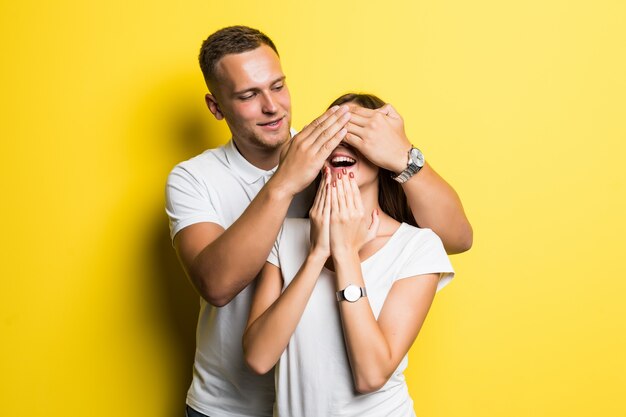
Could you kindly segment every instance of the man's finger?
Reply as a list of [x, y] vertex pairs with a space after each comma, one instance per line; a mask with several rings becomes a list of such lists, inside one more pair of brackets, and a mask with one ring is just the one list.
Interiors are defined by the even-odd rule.
[[279, 158], [279, 164], [283, 162], [293, 142], [294, 138], [292, 136], [283, 147], [281, 150]]
[[[345, 125], [349, 121], [350, 115], [347, 111], [341, 109], [330, 116], [319, 126], [311, 133], [310, 137], [313, 142], [311, 145], [315, 151], [318, 151], [320, 147], [324, 146], [325, 143], [331, 141], [334, 137]], [[346, 110], [347, 106], [345, 106]]]
[[315, 129], [326, 121], [326, 119], [341, 109], [340, 106], [333, 106], [326, 111], [304, 127], [297, 136], [301, 136], [303, 138], [308, 137]]
[[322, 160], [326, 160], [332, 152], [339, 144], [345, 137], [347, 133], [347, 129], [344, 127], [338, 132], [328, 141], [321, 145], [317, 152], [316, 156]]
[[366, 138], [367, 136], [368, 129], [355, 124], [352, 124], [352, 120], [346, 125], [348, 133], [355, 135], [361, 138]]
[[369, 116], [365, 116], [361, 114], [357, 113], [351, 109], [350, 123], [363, 127], [366, 127], [369, 123], [371, 121], [372, 117], [371, 117], [373, 114]]
[[354, 134], [347, 132], [343, 140], [345, 142], [349, 145], [360, 151], [364, 144], [364, 142], [362, 138]]
[[376, 114], [380, 109], [371, 109], [359, 106], [352, 106], [350, 110], [351, 113], [361, 117], [368, 118], [370, 118]]
[[395, 119], [398, 119], [402, 117], [399, 114], [391, 104], [385, 104], [384, 106], [378, 109], [378, 111], [386, 115]]

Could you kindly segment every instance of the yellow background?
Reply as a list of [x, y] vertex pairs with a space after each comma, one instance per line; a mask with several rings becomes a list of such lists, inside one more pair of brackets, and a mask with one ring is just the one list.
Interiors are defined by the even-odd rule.
[[458, 277], [438, 298], [412, 352], [408, 378], [418, 417], [626, 416], [626, 315], [624, 267], [626, 194], [626, 3], [620, 0], [438, 1], [237, 1], [135, 2], [109, 1], [4, 2], [0, 5], [2, 162], [0, 166], [3, 223], [0, 302], [0, 416], [180, 416], [191, 368], [197, 299], [178, 267], [168, 239], [163, 192], [165, 177], [174, 164], [229, 139], [225, 125], [215, 122], [203, 105], [204, 86], [196, 58], [201, 41], [212, 31], [230, 24], [245, 24], [265, 30], [277, 43], [292, 94], [296, 129], [320, 113], [338, 95], [351, 89], [372, 92], [391, 102], [405, 118], [408, 135], [461, 196], [476, 234], [472, 251], [452, 257]]

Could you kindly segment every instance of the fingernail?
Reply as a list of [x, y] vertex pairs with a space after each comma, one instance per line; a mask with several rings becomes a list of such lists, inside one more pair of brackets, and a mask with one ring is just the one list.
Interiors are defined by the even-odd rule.
[[342, 178], [342, 174], [340, 173], [338, 174], [337, 175], [337, 179], [341, 179]]
[[335, 187], [336, 187], [336, 181], [333, 181], [332, 186]]
[[331, 108], [331, 109], [333, 112], [338, 110], [339, 108], [340, 107], [336, 105]]
[[347, 174], [347, 169], [343, 168], [342, 171], [343, 174]]
[[350, 172], [349, 175], [350, 178], [354, 178], [354, 176], [353, 172]]

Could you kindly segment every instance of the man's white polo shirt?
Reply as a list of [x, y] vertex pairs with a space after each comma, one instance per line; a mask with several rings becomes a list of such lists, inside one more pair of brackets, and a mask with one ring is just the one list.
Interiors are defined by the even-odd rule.
[[[254, 375], [243, 362], [242, 336], [248, 316], [254, 284], [250, 284], [227, 305], [218, 309], [202, 299], [197, 328], [197, 344], [192, 383], [187, 396], [187, 403], [193, 408], [212, 417], [271, 416], [274, 397], [274, 381], [272, 373], [262, 376]], [[232, 140], [222, 147], [210, 150], [177, 165], [169, 175], [166, 188], [166, 211], [170, 220], [170, 230], [172, 239], [180, 230], [195, 223], [206, 222], [217, 223], [225, 229], [234, 223], [273, 174], [277, 168], [266, 171], [253, 166], [239, 153]], [[288, 217], [304, 217], [316, 191], [310, 188], [295, 197], [289, 209]], [[250, 231], [250, 238], [254, 240], [254, 231]]]

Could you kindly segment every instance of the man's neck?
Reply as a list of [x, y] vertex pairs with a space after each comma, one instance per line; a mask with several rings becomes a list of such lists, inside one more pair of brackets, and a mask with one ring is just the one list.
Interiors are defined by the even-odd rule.
[[241, 142], [233, 138], [235, 146], [241, 155], [249, 162], [256, 167], [263, 170], [270, 170], [277, 166], [279, 162], [280, 154], [282, 147], [275, 149], [271, 149], [255, 146], [243, 146]]

